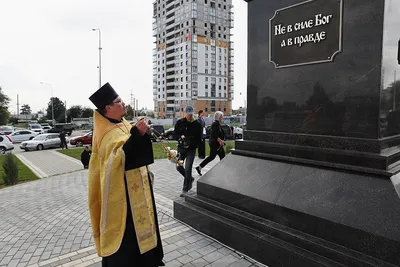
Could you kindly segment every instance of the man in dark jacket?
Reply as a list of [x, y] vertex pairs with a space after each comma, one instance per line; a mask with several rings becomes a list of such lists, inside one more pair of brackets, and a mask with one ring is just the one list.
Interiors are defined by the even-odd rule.
[[84, 150], [81, 154], [81, 161], [85, 169], [88, 169], [89, 163], [90, 161], [91, 151], [89, 147], [90, 146], [86, 146]]
[[64, 145], [67, 150], [68, 148], [68, 146], [66, 140], [66, 134], [64, 130], [62, 130], [59, 135], [60, 140], [61, 144], [60, 145], [62, 149], [64, 149]]
[[224, 148], [225, 142], [224, 144], [225, 135], [223, 130], [221, 126], [221, 123], [223, 118], [223, 114], [221, 111], [217, 111], [214, 116], [214, 121], [211, 126], [211, 134], [209, 140], [210, 151], [210, 155], [204, 160], [200, 163], [200, 165], [196, 167], [196, 171], [197, 171], [199, 175], [202, 175], [201, 170], [203, 168], [210, 162], [215, 159], [216, 155], [218, 155], [221, 161], [225, 156], [225, 153]]
[[200, 159], [204, 159], [205, 157], [205, 143], [206, 135], [205, 122], [204, 117], [203, 119], [204, 114], [203, 110], [199, 110], [198, 115], [198, 120], [202, 127], [202, 134], [201, 141], [198, 148], [198, 156]]
[[192, 176], [192, 169], [197, 147], [198, 147], [201, 141], [202, 128], [200, 123], [193, 118], [194, 111], [192, 106], [187, 106], [185, 110], [186, 115], [183, 119], [178, 120], [174, 128], [174, 133], [178, 140], [178, 151], [180, 154], [180, 160], [185, 160], [185, 168], [182, 166], [177, 166], [177, 170], [184, 176], [184, 180], [182, 192], [181, 197], [183, 197], [192, 187], [194, 179]]

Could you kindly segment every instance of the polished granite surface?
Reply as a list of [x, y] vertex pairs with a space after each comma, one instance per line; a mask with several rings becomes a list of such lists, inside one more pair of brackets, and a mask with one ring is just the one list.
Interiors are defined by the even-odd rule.
[[269, 29], [259, 25], [268, 25], [276, 10], [302, 2], [298, 0], [271, 1], [253, 0], [248, 5], [249, 18], [248, 33], [248, 129], [253, 130], [349, 137], [375, 139], [400, 133], [400, 127], [394, 126], [388, 111], [384, 112], [388, 107], [389, 99], [381, 109], [381, 94], [390, 99], [390, 90], [382, 90], [382, 80], [385, 89], [393, 82], [394, 70], [399, 70], [395, 48], [399, 37], [395, 31], [400, 19], [400, 8], [396, 8], [400, 2], [395, 0], [379, 1], [371, 0], [355, 1], [343, 1], [343, 51], [336, 56], [332, 62], [285, 68], [275, 68], [269, 57]]

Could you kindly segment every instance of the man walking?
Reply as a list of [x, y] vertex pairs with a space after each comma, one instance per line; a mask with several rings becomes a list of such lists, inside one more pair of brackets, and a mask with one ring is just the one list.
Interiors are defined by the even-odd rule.
[[192, 187], [194, 179], [192, 176], [192, 169], [197, 147], [198, 147], [201, 141], [201, 136], [202, 132], [201, 125], [198, 121], [193, 118], [194, 111], [192, 106], [187, 106], [185, 110], [185, 117], [177, 121], [174, 130], [175, 136], [179, 138], [178, 141], [178, 151], [180, 154], [180, 160], [185, 161], [185, 167], [181, 166], [177, 166], [177, 170], [184, 178], [182, 193], [180, 196], [183, 197]]
[[211, 132], [209, 140], [210, 151], [210, 155], [204, 160], [200, 163], [200, 165], [196, 167], [196, 171], [197, 171], [199, 175], [202, 175], [201, 170], [203, 168], [210, 162], [215, 159], [216, 155], [218, 155], [221, 161], [225, 156], [225, 153], [224, 148], [225, 142], [224, 144], [225, 135], [223, 130], [221, 126], [221, 123], [223, 119], [223, 114], [221, 111], [217, 111], [214, 115], [214, 121], [211, 126]]
[[199, 110], [198, 115], [198, 120], [202, 127], [202, 130], [201, 141], [198, 148], [198, 156], [200, 159], [204, 159], [205, 157], [205, 143], [206, 135], [205, 122], [204, 117], [203, 119], [204, 114], [203, 110]]
[[68, 148], [68, 146], [66, 140], [66, 134], [64, 130], [62, 130], [59, 135], [60, 140], [61, 144], [60, 145], [62, 149], [64, 149], [64, 145], [67, 150]]
[[133, 128], [123, 117], [126, 112], [125, 105], [111, 86], [107, 83], [98, 90], [89, 98], [97, 108], [94, 114], [94, 127], [91, 159], [89, 166], [89, 194], [88, 201], [93, 234], [96, 249], [98, 254], [102, 259], [102, 267], [118, 267], [122, 266], [141, 267], [150, 267], [165, 266], [163, 262], [163, 252], [152, 185], [153, 177], [147, 165], [154, 163], [152, 144], [147, 132], [148, 126], [144, 120], [139, 120]]

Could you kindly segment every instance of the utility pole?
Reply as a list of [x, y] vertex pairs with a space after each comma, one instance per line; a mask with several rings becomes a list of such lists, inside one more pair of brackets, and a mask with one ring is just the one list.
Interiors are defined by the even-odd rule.
[[102, 49], [101, 44], [101, 30], [98, 28], [92, 29], [94, 31], [98, 31], [99, 33], [99, 49], [98, 47], [99, 53], [99, 63], [98, 67], [99, 71], [99, 88], [100, 88], [102, 84], [101, 83], [101, 53]]
[[67, 105], [65, 100], [65, 123], [67, 123]]
[[17, 94], [17, 118], [19, 118], [19, 94]]
[[133, 118], [135, 118], [135, 114], [134, 105], [133, 100], [134, 102], [133, 97], [133, 92], [131, 88], [130, 101], [130, 105], [133, 111]]
[[136, 108], [135, 104], [136, 102], [135, 98], [133, 98], [133, 107], [132, 105], [133, 108], [134, 118], [136, 118]]

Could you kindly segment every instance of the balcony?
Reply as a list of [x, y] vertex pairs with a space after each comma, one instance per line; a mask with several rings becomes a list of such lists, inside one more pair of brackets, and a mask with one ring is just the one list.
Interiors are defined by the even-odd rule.
[[175, 1], [173, 0], [169, 0], [171, 1], [167, 1], [166, 4], [166, 10], [167, 12], [175, 7], [175, 3], [174, 3]]

